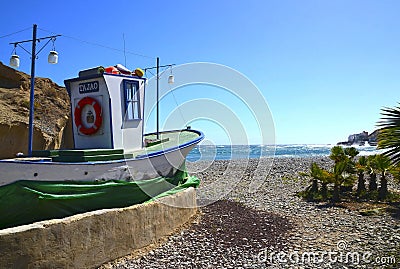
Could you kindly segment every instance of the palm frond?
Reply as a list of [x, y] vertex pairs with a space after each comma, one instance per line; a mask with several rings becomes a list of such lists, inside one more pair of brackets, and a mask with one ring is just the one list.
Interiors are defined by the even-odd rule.
[[379, 130], [378, 135], [378, 149], [389, 149], [383, 153], [385, 156], [389, 157], [394, 164], [400, 163], [400, 106], [392, 108], [384, 107], [381, 113], [382, 117], [378, 123]]
[[331, 155], [330, 153], [329, 158], [333, 160], [336, 163], [341, 161], [345, 159], [346, 157], [343, 147], [339, 146], [335, 146], [331, 148]]
[[344, 153], [352, 158], [353, 158], [359, 154], [359, 152], [356, 148], [352, 147], [348, 148], [346, 148], [344, 149]]
[[389, 157], [384, 155], [383, 155], [380, 154], [376, 156], [375, 160], [377, 168], [381, 173], [385, 174], [387, 170], [391, 167], [391, 161]]
[[367, 160], [366, 156], [360, 156], [357, 163], [361, 166], [364, 167], [367, 165]]

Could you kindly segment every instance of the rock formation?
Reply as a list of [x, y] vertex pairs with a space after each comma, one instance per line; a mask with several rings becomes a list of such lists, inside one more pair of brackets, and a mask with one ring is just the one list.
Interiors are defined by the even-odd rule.
[[[0, 158], [14, 157], [16, 153], [21, 152], [27, 155], [28, 143], [28, 131], [30, 96], [30, 76], [0, 63]], [[67, 148], [71, 146], [72, 139], [70, 133], [71, 124], [69, 119], [70, 117], [70, 104], [69, 97], [65, 88], [58, 85], [47, 78], [35, 78], [35, 101], [33, 150], [51, 149], [60, 148]]]
[[357, 134], [350, 134], [347, 141], [339, 142], [338, 141], [337, 145], [343, 145], [347, 146], [358, 145], [362, 146], [365, 145], [366, 141], [370, 146], [376, 146], [377, 144], [377, 138], [378, 130], [375, 130], [373, 133], [369, 134], [365, 131], [362, 132]]

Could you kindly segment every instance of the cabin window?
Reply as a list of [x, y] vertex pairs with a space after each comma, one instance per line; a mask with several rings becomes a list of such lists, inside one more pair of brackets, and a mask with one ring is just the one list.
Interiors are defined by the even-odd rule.
[[124, 112], [125, 118], [124, 116], [125, 120], [137, 120], [141, 119], [140, 110], [140, 102], [139, 89], [139, 85], [137, 81], [125, 81], [124, 84], [125, 109], [125, 114]]

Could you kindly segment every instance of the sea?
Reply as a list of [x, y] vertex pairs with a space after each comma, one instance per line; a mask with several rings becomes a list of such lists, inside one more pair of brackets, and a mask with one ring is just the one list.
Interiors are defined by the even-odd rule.
[[[217, 160], [251, 159], [265, 157], [285, 158], [294, 157], [318, 157], [329, 156], [331, 148], [336, 145], [328, 144], [290, 144], [288, 145], [198, 145], [188, 154], [187, 159], [189, 162]], [[359, 155], [372, 155], [384, 152], [373, 146], [353, 146], [359, 151]]]

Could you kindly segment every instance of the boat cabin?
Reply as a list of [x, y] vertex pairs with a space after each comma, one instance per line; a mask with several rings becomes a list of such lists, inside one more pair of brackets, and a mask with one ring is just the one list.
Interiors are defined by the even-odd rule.
[[122, 74], [117, 71], [107, 72], [107, 70], [101, 67], [80, 71], [77, 78], [65, 80], [65, 84], [70, 97], [73, 131], [74, 149], [123, 149], [126, 151], [131, 151], [140, 149], [144, 146], [143, 135], [143, 121], [144, 107], [145, 83], [146, 79], [134, 74]]

